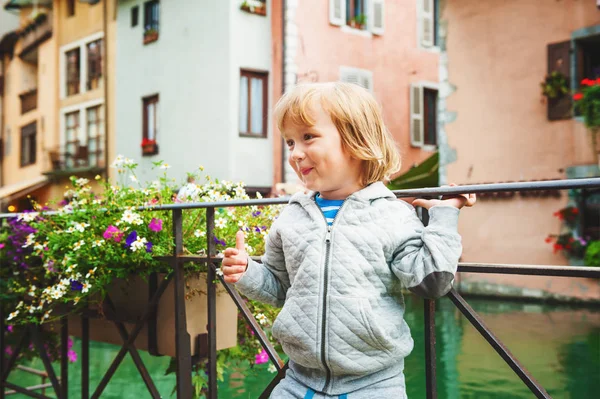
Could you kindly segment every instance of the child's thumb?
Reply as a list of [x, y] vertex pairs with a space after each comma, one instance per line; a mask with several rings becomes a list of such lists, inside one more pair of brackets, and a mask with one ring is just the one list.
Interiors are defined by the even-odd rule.
[[244, 251], [245, 253], [245, 237], [243, 232], [242, 231], [238, 231], [236, 234], [236, 250], [237, 248], [240, 252]]

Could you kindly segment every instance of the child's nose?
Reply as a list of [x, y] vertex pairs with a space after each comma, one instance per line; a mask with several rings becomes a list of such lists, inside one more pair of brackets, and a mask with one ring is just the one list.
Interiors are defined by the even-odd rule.
[[294, 161], [296, 162], [301, 160], [304, 159], [305, 155], [304, 151], [302, 151], [302, 149], [298, 148], [301, 146], [295, 146], [290, 154], [290, 158]]

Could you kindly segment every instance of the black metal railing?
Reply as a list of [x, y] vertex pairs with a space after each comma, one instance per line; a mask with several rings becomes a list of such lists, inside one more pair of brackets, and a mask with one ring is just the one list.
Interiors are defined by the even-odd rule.
[[[286, 204], [287, 198], [214, 202], [210, 203], [183, 203], [139, 208], [139, 210], [159, 210], [172, 212], [175, 244], [173, 255], [160, 258], [171, 266], [173, 272], [152, 290], [147, 309], [129, 333], [116, 317], [111, 318], [123, 341], [123, 345], [91, 397], [96, 399], [100, 396], [127, 353], [130, 354], [152, 397], [159, 398], [158, 392], [134, 345], [136, 339], [165, 290], [170, 280], [174, 279], [175, 313], [176, 368], [177, 398], [192, 398], [192, 367], [197, 358], [192, 357], [189, 336], [186, 325], [185, 300], [184, 263], [191, 262], [207, 264], [207, 303], [208, 317], [207, 334], [193, 338], [202, 343], [200, 355], [208, 359], [208, 398], [217, 399], [216, 292], [216, 279], [221, 282], [254, 332], [278, 371], [276, 376], [263, 392], [260, 398], [268, 398], [272, 390], [284, 375], [287, 365], [281, 359], [238, 292], [215, 272], [221, 260], [217, 257], [214, 237], [215, 209], [241, 206]], [[9, 359], [5, 359], [5, 317], [0, 306], [0, 399], [4, 399], [4, 388], [8, 388], [35, 398], [48, 398], [43, 395], [8, 382], [9, 372], [13, 369], [20, 350], [31, 341], [37, 348], [57, 398], [67, 398], [68, 375], [67, 356], [68, 325], [66, 317], [61, 318], [61, 370], [59, 379], [41, 345], [38, 326], [28, 326], [21, 341]], [[545, 190], [594, 189], [600, 188], [600, 178], [474, 185], [394, 191], [397, 197], [427, 197], [467, 193], [478, 193]], [[490, 330], [459, 293], [452, 289], [447, 296], [538, 398], [550, 398], [548, 394]], [[460, 263], [457, 272], [485, 273], [600, 278], [600, 268], [580, 267], [482, 264]], [[207, 256], [185, 255], [183, 251], [182, 212], [188, 209], [206, 208], [207, 238]], [[427, 398], [437, 398], [436, 373], [435, 300], [425, 300], [425, 342]], [[89, 398], [89, 322], [87, 314], [82, 315], [82, 398]], [[105, 301], [109, 321], [115, 308], [108, 295]], [[17, 214], [0, 214], [1, 222]]]

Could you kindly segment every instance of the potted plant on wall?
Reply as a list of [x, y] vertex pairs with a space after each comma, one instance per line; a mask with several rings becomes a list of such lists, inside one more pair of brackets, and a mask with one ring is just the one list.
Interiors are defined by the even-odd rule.
[[586, 126], [590, 132], [591, 138], [592, 148], [596, 155], [599, 166], [600, 166], [600, 150], [598, 147], [598, 134], [600, 130], [600, 77], [594, 80], [585, 78], [581, 82], [581, 91], [573, 95], [573, 99], [575, 102], [575, 110], [581, 115]]
[[141, 145], [142, 149], [142, 154], [145, 156], [158, 154], [158, 146], [156, 142], [156, 140], [145, 138], [142, 141]]
[[157, 40], [158, 38], [158, 30], [150, 27], [149, 25], [144, 31], [144, 36], [143, 40], [144, 44], [146, 44]]
[[240, 9], [247, 12], [256, 14], [264, 16], [266, 16], [266, 5], [264, 1], [254, 0], [243, 0], [240, 6]]
[[352, 28], [359, 29], [363, 30], [366, 26], [366, 15], [362, 14], [359, 14], [351, 19], [350, 21], [350, 25]]

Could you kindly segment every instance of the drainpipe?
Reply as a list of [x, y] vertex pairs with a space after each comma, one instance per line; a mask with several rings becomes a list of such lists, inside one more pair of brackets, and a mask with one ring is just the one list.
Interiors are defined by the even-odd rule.
[[[282, 69], [282, 96], [285, 92], [286, 62], [286, 16], [287, 0], [283, 0], [282, 3]], [[282, 141], [281, 148], [281, 178], [281, 182], [284, 183], [286, 182], [285, 173], [285, 163], [287, 162], [285, 158], [285, 144], [282, 136], [280, 139]]]
[[[109, 58], [108, 43], [109, 43], [108, 36], [108, 12], [107, 5], [110, 0], [103, 0], [103, 22], [104, 38], [103, 42], [104, 46], [103, 68], [104, 80], [104, 136], [104, 167], [103, 176], [105, 180], [108, 180], [108, 162], [109, 142], [108, 138], [109, 124], [109, 88], [108, 90], [109, 83], [108, 62]], [[113, 6], [116, 7], [116, 2], [113, 2]]]

